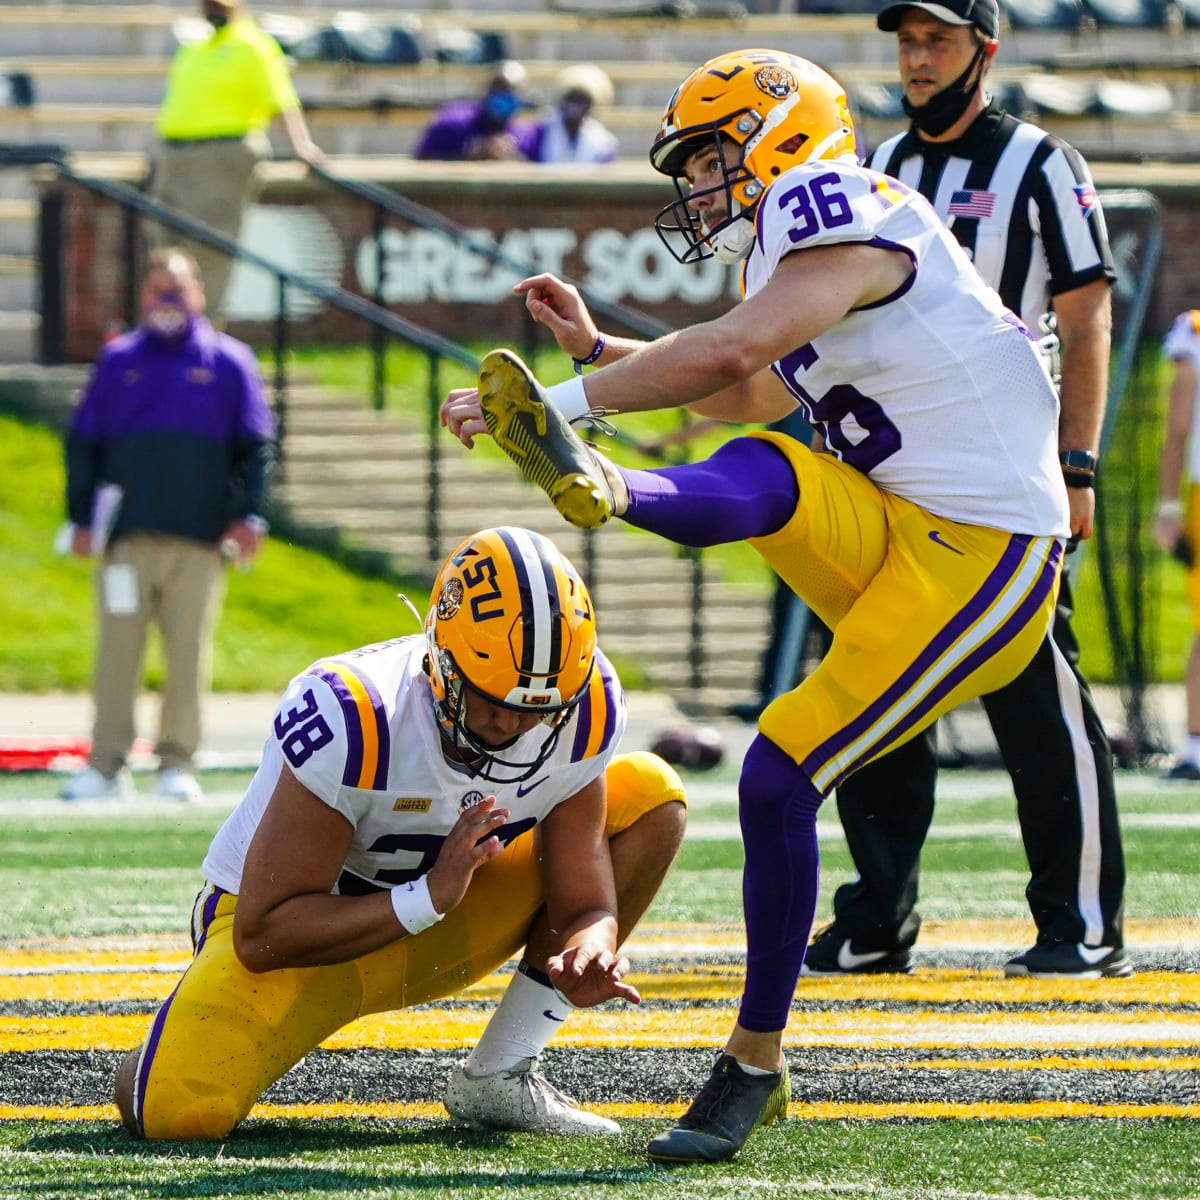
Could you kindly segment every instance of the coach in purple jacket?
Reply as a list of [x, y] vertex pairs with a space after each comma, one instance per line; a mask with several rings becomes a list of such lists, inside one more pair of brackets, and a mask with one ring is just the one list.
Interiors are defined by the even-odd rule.
[[275, 432], [256, 360], [249, 346], [213, 329], [204, 318], [204, 291], [195, 262], [187, 253], [173, 246], [153, 253], [141, 289], [142, 326], [104, 347], [71, 421], [66, 444], [68, 513], [74, 528], [70, 549], [79, 556], [97, 555], [98, 649], [94, 680], [95, 721], [89, 766], [65, 782], [64, 799], [118, 798], [133, 792], [126, 761], [135, 736], [134, 711], [148, 626], [156, 622], [162, 635], [166, 673], [157, 743], [159, 795], [186, 800], [200, 796], [192, 765], [200, 734], [200, 699], [207, 682], [213, 627], [223, 595], [223, 558], [253, 559], [267, 528], [262, 512]]

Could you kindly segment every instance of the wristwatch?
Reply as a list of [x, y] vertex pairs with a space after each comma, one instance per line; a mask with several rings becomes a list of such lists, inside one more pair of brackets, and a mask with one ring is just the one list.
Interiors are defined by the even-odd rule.
[[1059, 455], [1060, 462], [1063, 467], [1070, 470], [1095, 472], [1097, 460], [1095, 455], [1088, 450], [1070, 449], [1072, 450], [1061, 451]]

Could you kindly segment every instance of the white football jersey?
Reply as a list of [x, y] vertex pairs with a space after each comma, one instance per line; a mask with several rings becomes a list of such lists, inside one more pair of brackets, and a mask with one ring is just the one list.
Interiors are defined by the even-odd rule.
[[779, 177], [766, 192], [756, 214], [756, 241], [744, 266], [743, 285], [747, 298], [763, 288], [784, 256], [794, 250], [841, 243], [868, 244], [903, 252], [913, 261], [913, 275], [894, 295], [847, 315], [810, 344], [800, 346], [772, 366], [835, 455], [868, 475], [877, 485], [946, 518], [1023, 534], [1068, 536], [1068, 503], [1057, 454], [1058, 399], [1029, 333], [981, 279], [925, 198], [903, 184], [848, 161], [802, 163]]
[[[215, 836], [202, 866], [207, 880], [232, 893], [239, 891], [245, 854], [285, 762], [305, 786], [349, 821], [354, 832], [336, 893], [357, 894], [405, 882], [430, 870], [445, 838], [463, 811], [491, 794], [511, 815], [496, 834], [507, 844], [599, 776], [613, 759], [627, 720], [624, 695], [610, 662], [597, 650], [588, 693], [562, 727], [555, 748], [541, 768], [528, 780], [510, 783], [478, 780], [446, 761], [434, 713], [431, 687], [422, 665], [427, 641], [419, 634], [371, 645], [319, 661], [292, 680], [276, 711], [261, 764], [244, 797]], [[539, 724], [502, 755], [530, 761], [553, 732]]]
[[[1179, 315], [1172, 324], [1164, 341], [1164, 354], [1171, 360], [1189, 359], [1200, 374], [1200, 310], [1190, 310]], [[1191, 480], [1200, 482], [1200, 385], [1193, 402], [1192, 434], [1190, 439], [1188, 466]]]

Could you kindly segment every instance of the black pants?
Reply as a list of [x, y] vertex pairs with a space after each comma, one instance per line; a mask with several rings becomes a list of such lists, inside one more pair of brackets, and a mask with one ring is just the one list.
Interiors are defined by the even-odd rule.
[[[1077, 667], [1079, 651], [1070, 623], [1072, 611], [1069, 586], [1065, 574], [1051, 633], [1018, 679], [981, 699], [1017, 797], [1017, 813], [1031, 876], [1026, 894], [1040, 940], [1122, 946], [1124, 866], [1116, 802], [1111, 747], [1087, 685]], [[920, 926], [917, 902], [920, 853], [932, 819], [937, 771], [936, 732], [933, 728], [850, 776], [837, 789], [838, 811], [859, 878], [837, 889], [833, 902], [836, 926], [863, 948], [888, 949], [912, 946]]]

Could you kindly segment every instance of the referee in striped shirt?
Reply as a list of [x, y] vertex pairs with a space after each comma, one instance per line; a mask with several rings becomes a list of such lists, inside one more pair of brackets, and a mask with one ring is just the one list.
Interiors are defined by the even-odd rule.
[[[981, 274], [1036, 335], [1056, 329], [1061, 377], [1060, 456], [1069, 497], [1073, 541], [1091, 536], [1096, 505], [1092, 486], [1106, 395], [1111, 318], [1109, 289], [1115, 275], [1100, 206], [1084, 159], [1061, 139], [1002, 111], [984, 90], [987, 72], [997, 50], [998, 0], [906, 0], [886, 6], [876, 17], [879, 29], [897, 34], [899, 68], [910, 129], [878, 146], [867, 163], [920, 191], [948, 223]], [[1020, 678], [982, 701], [1017, 796], [1019, 821], [1032, 876], [1026, 894], [1037, 929], [1037, 943], [1005, 964], [1007, 975], [1119, 976], [1132, 973], [1122, 942], [1124, 870], [1109, 741], [1078, 663], [1066, 574], [1051, 634]], [[932, 817], [938, 764], [934, 728], [848, 778], [837, 790], [838, 809], [859, 877], [834, 895], [834, 922], [818, 934], [809, 949], [805, 970], [816, 975], [908, 970], [921, 919], [916, 911], [920, 853]]]

